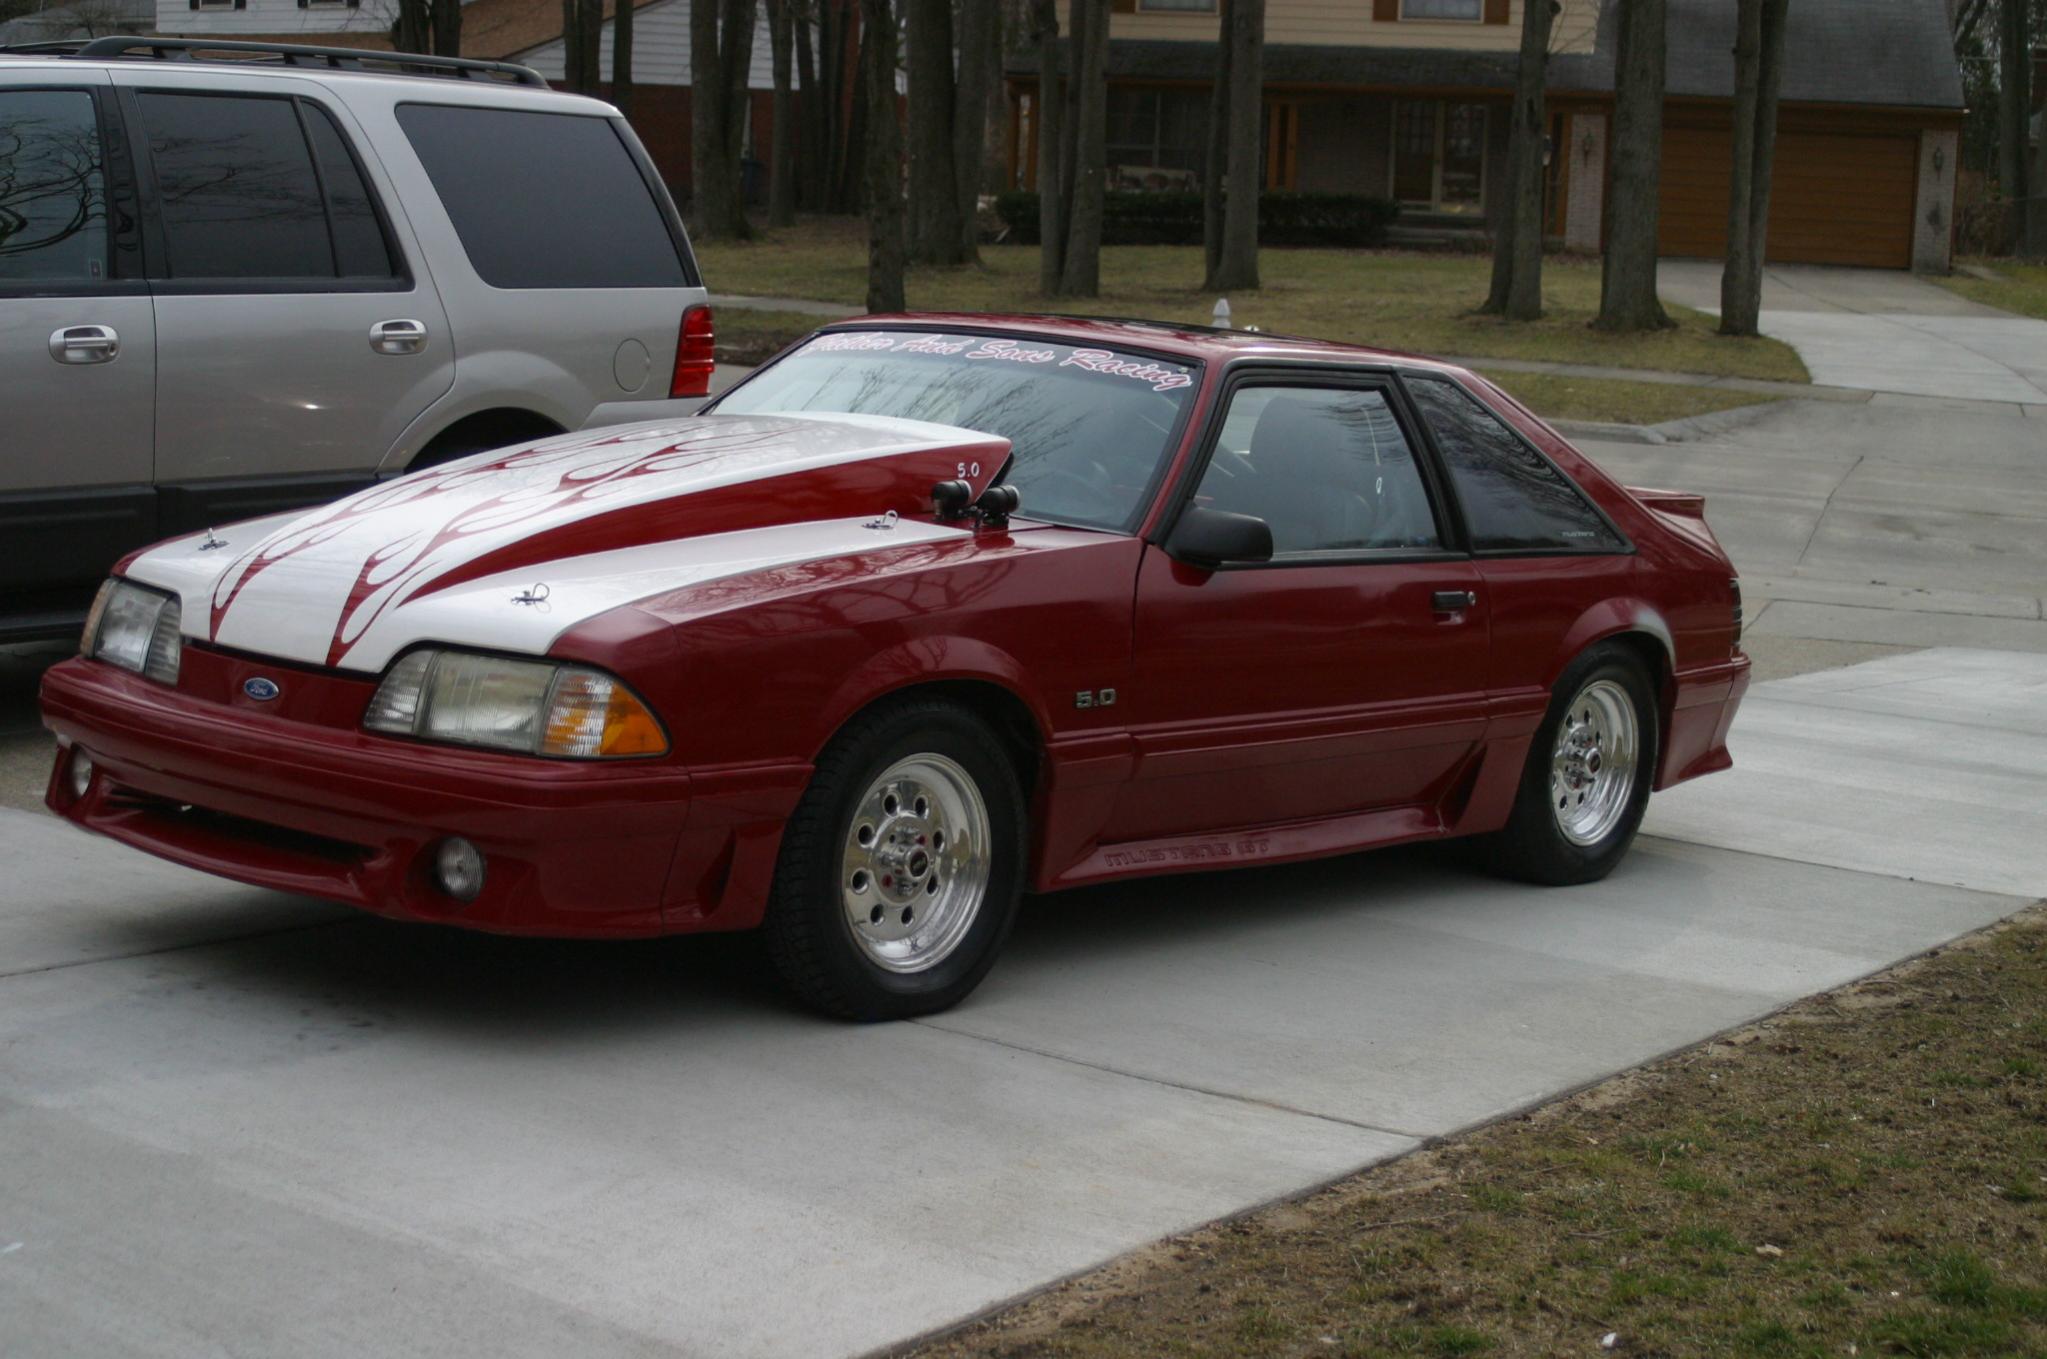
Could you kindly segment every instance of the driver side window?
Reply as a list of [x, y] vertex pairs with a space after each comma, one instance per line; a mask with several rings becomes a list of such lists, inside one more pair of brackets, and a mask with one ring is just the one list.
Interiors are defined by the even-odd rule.
[[1306, 554], [1439, 549], [1442, 543], [1415, 457], [1383, 392], [1364, 388], [1316, 388], [1276, 385], [1243, 385], [1232, 394], [1220, 437], [1196, 494], [1196, 502], [1213, 509], [1257, 516], [1272, 529], [1275, 557]]

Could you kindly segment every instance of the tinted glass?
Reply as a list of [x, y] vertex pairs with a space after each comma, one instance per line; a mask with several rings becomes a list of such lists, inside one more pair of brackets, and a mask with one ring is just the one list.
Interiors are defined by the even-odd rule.
[[1275, 554], [1327, 552], [1429, 550], [1441, 544], [1420, 469], [1383, 393], [1375, 390], [1323, 389], [1276, 386], [1245, 386], [1233, 393], [1221, 436], [1195, 496], [1198, 505], [1262, 518], [1272, 530]]
[[0, 92], [0, 281], [93, 282], [107, 276], [108, 246], [105, 177], [92, 97], [83, 91], [27, 90]]
[[336, 260], [340, 276], [354, 278], [390, 277], [397, 272], [367, 186], [331, 116], [313, 104], [302, 104], [306, 131], [314, 149], [328, 201]]
[[142, 93], [139, 99], [162, 211], [171, 278], [237, 279], [334, 278], [335, 269], [324, 209], [308, 148], [293, 103], [287, 99]]
[[1564, 475], [1456, 384], [1444, 379], [1408, 377], [1408, 385], [1441, 450], [1476, 549], [1608, 551], [1624, 545], [1583, 495]]
[[1008, 483], [1020, 489], [1024, 515], [1077, 525], [1124, 530], [1133, 526], [1192, 395], [1192, 367], [1106, 349], [1061, 345], [1035, 339], [949, 333], [872, 331], [825, 334], [770, 366], [715, 404], [719, 413], [859, 413], [932, 421], [1011, 439], [1014, 459]]
[[627, 147], [607, 119], [567, 114], [410, 104], [398, 108], [398, 118], [433, 183], [477, 274], [490, 286], [506, 288], [682, 287], [689, 281], [658, 204]]

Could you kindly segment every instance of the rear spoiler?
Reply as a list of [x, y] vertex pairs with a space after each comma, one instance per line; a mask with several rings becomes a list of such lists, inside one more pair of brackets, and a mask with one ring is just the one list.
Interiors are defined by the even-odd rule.
[[1653, 488], [1625, 487], [1626, 493], [1650, 509], [1673, 515], [1704, 520], [1705, 497], [1701, 494]]

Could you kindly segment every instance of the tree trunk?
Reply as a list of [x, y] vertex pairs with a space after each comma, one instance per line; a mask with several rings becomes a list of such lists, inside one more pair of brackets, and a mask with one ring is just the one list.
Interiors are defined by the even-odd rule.
[[1207, 283], [1207, 290], [1222, 291], [1259, 288], [1258, 219], [1262, 187], [1261, 150], [1263, 91], [1264, 0], [1232, 0], [1230, 28], [1223, 38], [1233, 48], [1230, 56], [1229, 135], [1221, 248], [1215, 271]]
[[900, 136], [895, 97], [896, 23], [891, 0], [862, 0], [864, 82], [867, 102], [865, 165], [866, 213], [869, 231], [869, 267], [866, 306], [871, 313], [906, 311], [904, 288], [905, 261]]
[[1224, 192], [1230, 140], [1231, 61], [1234, 45], [1230, 40], [1235, 0], [1220, 0], [1216, 63], [1211, 85], [1202, 181], [1203, 203], [1204, 291], [1215, 288], [1222, 259], [1224, 224]]
[[958, 181], [955, 160], [954, 120], [957, 115], [954, 64], [953, 0], [905, 0], [908, 79], [909, 174], [909, 247], [911, 258], [923, 263], [946, 265], [962, 263]]
[[1544, 146], [1548, 124], [1545, 95], [1548, 51], [1555, 9], [1547, 0], [1531, 0], [1525, 5], [1517, 74], [1517, 88], [1511, 116], [1506, 173], [1497, 219], [1491, 292], [1483, 310], [1517, 320], [1538, 320], [1542, 312]]
[[[398, 51], [425, 54], [431, 49], [428, 28], [427, 0], [399, 0], [394, 46]], [[565, 18], [572, 12], [570, 7], [575, 0], [564, 0], [564, 12]]]
[[809, 0], [782, 0], [793, 9], [793, 27], [803, 145], [809, 151], [798, 167], [798, 200], [801, 207], [812, 212], [823, 211], [831, 152], [823, 121], [825, 103], [819, 81]]
[[1999, 38], [2001, 52], [1999, 164], [2001, 190], [2009, 205], [2009, 249], [2023, 250], [2031, 237], [2029, 218], [2032, 214], [2028, 196], [2031, 47], [2029, 31], [2030, 7], [2026, 0], [2001, 0], [2001, 27]]
[[792, 75], [795, 0], [767, 0], [771, 43], [773, 94], [773, 119], [768, 216], [770, 226], [789, 226], [795, 221], [795, 179], [797, 120]]
[[462, 20], [460, 0], [432, 0], [433, 47], [435, 54], [450, 57], [460, 56]]
[[1665, 0], [1619, 0], [1612, 165], [1606, 203], [1606, 240], [1600, 313], [1593, 324], [1599, 329], [1627, 332], [1665, 328], [1672, 324], [1661, 305], [1656, 292], [1662, 114], [1666, 61]]
[[1065, 97], [1058, 44], [1058, 14], [1056, 0], [1034, 0], [1032, 17], [1039, 62], [1036, 102], [1037, 136], [1036, 179], [1040, 197], [1041, 295], [1057, 295], [1063, 271], [1066, 236], [1064, 165], [1065, 122], [1063, 117]]
[[1740, 0], [1737, 31], [1733, 150], [1727, 254], [1722, 277], [1720, 334], [1737, 336], [1758, 335], [1761, 290], [1767, 247], [1767, 226], [1788, 0]]
[[[1074, 157], [1068, 239], [1061, 279], [1062, 295], [1093, 298], [1099, 295], [1100, 251], [1105, 206], [1106, 152], [1106, 78], [1109, 0], [1074, 0], [1074, 88], [1078, 93], [1070, 139]], [[1254, 0], [1239, 0], [1240, 5]]]
[[746, 116], [749, 106], [748, 76], [756, 11], [754, 0], [699, 0], [691, 8], [692, 84], [692, 180], [693, 232], [702, 237], [744, 239], [753, 234], [745, 212], [740, 180]]
[[611, 71], [611, 102], [630, 118], [633, 89], [633, 64], [635, 15], [635, 0], [617, 0], [613, 21], [613, 47]]
[[578, 11], [580, 66], [579, 87], [582, 91], [593, 96], [598, 94], [602, 79], [601, 54], [601, 41], [603, 26], [602, 0], [578, 0]]
[[1000, 8], [989, 0], [961, 5], [957, 27], [959, 57], [953, 120], [953, 157], [958, 235], [956, 260], [978, 263], [978, 221], [980, 198], [987, 178], [986, 140], [991, 89], [1000, 82], [1002, 29]]

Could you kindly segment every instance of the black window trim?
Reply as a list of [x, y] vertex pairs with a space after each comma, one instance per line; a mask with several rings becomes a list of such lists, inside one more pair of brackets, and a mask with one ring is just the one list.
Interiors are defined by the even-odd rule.
[[676, 251], [684, 281], [675, 287], [700, 290], [705, 287], [682, 217], [662, 177], [626, 118], [554, 109], [519, 109], [504, 105], [425, 99], [407, 99], [394, 104], [391, 111], [407, 146], [433, 190], [443, 212], [447, 215], [465, 262], [482, 286], [503, 292], [607, 291], [615, 289], [595, 287], [504, 287], [487, 281], [469, 258], [467, 244], [440, 194], [440, 187], [399, 116], [405, 107], [419, 107], [523, 113], [538, 112], [552, 116], [592, 118], [607, 124], [633, 164], [654, 205]]
[[[1635, 555], [1639, 549], [1605, 509], [1559, 465], [1530, 440], [1487, 399], [1448, 372], [1402, 368], [1395, 371], [1434, 460], [1441, 468], [1448, 502], [1458, 520], [1461, 534], [1471, 556], [1480, 560], [1549, 557], [1598, 557]], [[1427, 419], [1405, 388], [1410, 380], [1434, 380], [1448, 383], [1487, 413], [1523, 448], [1549, 467], [1613, 535], [1619, 546], [1587, 549], [1572, 546], [1489, 548], [1471, 546], [1473, 539], [1445, 459]]]
[[[118, 87], [121, 110], [132, 133], [130, 144], [138, 181], [143, 187], [144, 261], [151, 292], [163, 296], [297, 295], [410, 293], [418, 290], [410, 259], [401, 246], [377, 189], [343, 122], [325, 102], [297, 93], [125, 84]], [[312, 104], [331, 119], [369, 198], [394, 271], [388, 277], [247, 277], [171, 276], [168, 247], [161, 210], [161, 199], [139, 99], [141, 94], [289, 101], [320, 195], [328, 240], [330, 265], [338, 270], [332, 207], [317, 151], [306, 132], [303, 104]]]
[[[1119, 527], [1071, 522], [1036, 513], [1026, 501], [1016, 513], [1016, 518], [1081, 531], [1134, 536], [1158, 498], [1174, 457], [1185, 440], [1190, 421], [1198, 414], [1206, 364], [1201, 358], [1163, 349], [1119, 341], [1102, 341], [1100, 347], [1189, 369], [1193, 382], [1188, 389], [1191, 395], [1166, 438], [1151, 479]], [[1073, 337], [1054, 333], [949, 321], [944, 324], [918, 324], [907, 321], [869, 321], [861, 317], [821, 327], [795, 342], [700, 408], [700, 413], [711, 413], [724, 399], [785, 358], [790, 357], [814, 339], [825, 334], [874, 331], [976, 335], [994, 338], [1020, 338], [1069, 347], [1080, 347]], [[1006, 462], [997, 479], [1009, 471]]]
[[1422, 422], [1391, 366], [1255, 359], [1232, 362], [1225, 370], [1195, 451], [1169, 494], [1169, 503], [1148, 541], [1163, 551], [1177, 522], [1194, 497], [1218, 443], [1232, 398], [1242, 387], [1283, 385], [1309, 388], [1377, 390], [1384, 393], [1404, 436], [1408, 439], [1443, 546], [1432, 550], [1411, 548], [1346, 549], [1278, 554], [1265, 563], [1227, 563], [1214, 569], [1225, 571], [1265, 570], [1307, 567], [1464, 561], [1472, 558], [1461, 517], [1446, 494], [1447, 480], [1437, 462], [1434, 444], [1416, 436]]
[[144, 270], [137, 186], [125, 130], [115, 104], [112, 85], [72, 80], [7, 84], [0, 94], [43, 92], [83, 93], [92, 99], [108, 208], [106, 275], [98, 281], [0, 280], [0, 299], [59, 299], [149, 295], [150, 287]]

